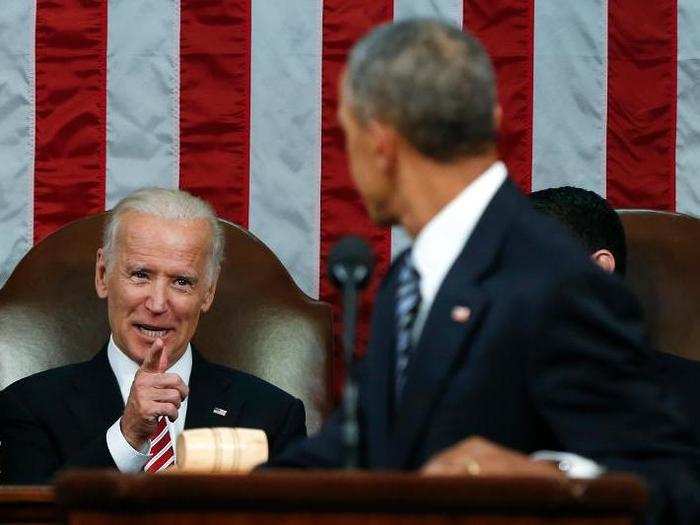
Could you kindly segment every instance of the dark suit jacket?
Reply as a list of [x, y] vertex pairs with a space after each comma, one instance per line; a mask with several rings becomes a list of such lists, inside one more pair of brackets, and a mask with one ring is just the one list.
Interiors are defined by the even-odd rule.
[[657, 357], [664, 372], [669, 389], [677, 395], [677, 401], [680, 408], [685, 413], [689, 415], [691, 426], [697, 440], [700, 441], [700, 361], [696, 361], [665, 353], [659, 353]]
[[[613, 469], [634, 470], [650, 480], [657, 504], [653, 511], [661, 513], [668, 502], [671, 512], [689, 512], [699, 487], [697, 477], [698, 451], [685, 431], [683, 417], [667, 403], [646, 339], [639, 304], [616, 277], [607, 275], [592, 264], [581, 248], [559, 225], [535, 212], [510, 181], [506, 181], [493, 198], [438, 292], [409, 365], [407, 380], [396, 418], [392, 401], [395, 336], [394, 303], [398, 264], [394, 264], [384, 280], [374, 304], [372, 331], [367, 354], [358, 369], [361, 458], [362, 466], [374, 469], [417, 469], [436, 453], [473, 434], [526, 453], [542, 449], [569, 451], [591, 458]], [[339, 414], [334, 416], [319, 435], [292, 447], [269, 466], [334, 467], [343, 464]], [[472, 312], [467, 322], [457, 322], [450, 317], [453, 307], [466, 305]]]
[[[109, 364], [105, 347], [92, 360], [39, 373], [15, 382], [0, 393], [0, 436], [3, 452], [2, 483], [46, 483], [60, 469], [70, 467], [116, 467], [107, 447], [106, 431], [122, 414], [124, 406], [118, 384]], [[213, 427], [245, 427], [262, 429], [267, 433], [271, 457], [291, 442], [306, 435], [304, 406], [302, 402], [276, 387], [254, 376], [206, 361], [199, 353], [193, 350], [193, 364], [189, 382], [190, 392], [184, 428]], [[228, 410], [223, 417], [212, 412], [215, 407]]]

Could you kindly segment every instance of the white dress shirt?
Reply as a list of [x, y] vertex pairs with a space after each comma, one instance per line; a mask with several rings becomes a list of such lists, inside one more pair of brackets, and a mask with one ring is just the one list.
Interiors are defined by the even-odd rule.
[[481, 174], [456, 197], [436, 214], [420, 231], [414, 241], [411, 255], [416, 270], [420, 276], [420, 284], [421, 302], [413, 328], [412, 337], [415, 346], [435, 297], [449, 270], [454, 264], [488, 205], [507, 177], [507, 171], [503, 162], [497, 161]]
[[[128, 442], [121, 431], [120, 425], [121, 417], [107, 430], [106, 438], [108, 449], [118, 468], [122, 472], [138, 472], [142, 470], [149, 458], [150, 441], [146, 441], [141, 450], [135, 450]], [[140, 365], [132, 360], [117, 347], [111, 335], [107, 350], [109, 363], [117, 380], [125, 405], [136, 373], [139, 369]], [[178, 374], [185, 384], [189, 384], [189, 380], [192, 367], [192, 352], [190, 344], [180, 359], [166, 370], [166, 372]], [[177, 419], [174, 423], [166, 419], [175, 453], [176, 439], [183, 430], [187, 409], [188, 398], [184, 399], [179, 409]]]

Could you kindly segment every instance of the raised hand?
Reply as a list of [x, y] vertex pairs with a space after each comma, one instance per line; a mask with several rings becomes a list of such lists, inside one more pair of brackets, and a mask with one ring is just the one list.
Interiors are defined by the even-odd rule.
[[131, 446], [139, 451], [155, 429], [159, 416], [167, 416], [172, 422], [178, 418], [178, 410], [182, 402], [188, 396], [189, 388], [177, 374], [165, 373], [167, 366], [167, 356], [164, 352], [164, 342], [158, 337], [151, 346], [148, 353], [134, 379], [130, 391], [120, 423], [122, 433]]

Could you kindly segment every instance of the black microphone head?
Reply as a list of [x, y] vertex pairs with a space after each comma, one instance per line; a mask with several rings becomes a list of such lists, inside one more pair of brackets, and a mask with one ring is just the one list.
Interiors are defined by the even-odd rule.
[[374, 258], [369, 246], [361, 237], [349, 235], [344, 237], [333, 246], [330, 252], [328, 260], [328, 271], [331, 282], [338, 287], [343, 287], [348, 284], [360, 289], [368, 284], [374, 265]]

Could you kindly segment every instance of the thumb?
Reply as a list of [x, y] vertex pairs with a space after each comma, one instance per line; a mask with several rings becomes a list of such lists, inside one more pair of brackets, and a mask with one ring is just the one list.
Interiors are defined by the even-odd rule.
[[164, 344], [161, 338], [156, 338], [149, 349], [148, 353], [142, 364], [141, 369], [142, 370], [153, 373], [160, 373], [165, 371], [167, 367], [167, 356], [164, 352]]

